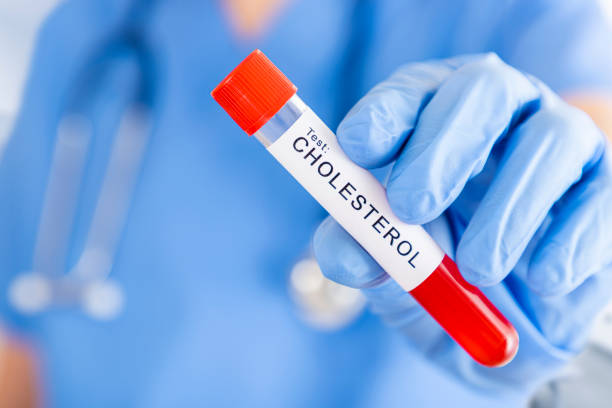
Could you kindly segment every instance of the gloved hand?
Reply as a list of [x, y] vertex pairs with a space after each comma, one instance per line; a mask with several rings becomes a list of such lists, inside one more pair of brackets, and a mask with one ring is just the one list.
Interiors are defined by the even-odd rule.
[[389, 165], [387, 195], [394, 213], [407, 223], [422, 224], [447, 253], [456, 260], [463, 277], [480, 288], [517, 328], [521, 342], [516, 359], [503, 368], [486, 368], [477, 364], [420, 308], [334, 220], [327, 218], [313, 237], [315, 254], [325, 275], [336, 282], [364, 290], [373, 311], [405, 334], [411, 346], [435, 363], [443, 366], [479, 393], [517, 392], [527, 394], [558, 370], [584, 343], [590, 323], [612, 294], [612, 163], [606, 138], [585, 113], [568, 105], [538, 80], [509, 67], [495, 55], [489, 54], [407, 65], [371, 90], [348, 114], [338, 128], [338, 140], [349, 157], [362, 166], [373, 169]]

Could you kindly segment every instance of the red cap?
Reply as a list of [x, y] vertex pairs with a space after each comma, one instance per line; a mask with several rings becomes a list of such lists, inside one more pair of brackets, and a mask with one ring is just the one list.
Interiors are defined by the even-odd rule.
[[256, 49], [249, 55], [212, 91], [211, 95], [219, 104], [247, 134], [251, 135], [261, 128], [269, 119], [275, 115], [296, 92], [297, 88], [289, 80], [260, 50]]

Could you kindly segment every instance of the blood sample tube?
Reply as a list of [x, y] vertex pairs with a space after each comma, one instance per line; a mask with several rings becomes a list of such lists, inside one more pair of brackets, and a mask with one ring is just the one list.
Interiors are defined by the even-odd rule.
[[454, 262], [439, 247], [421, 226], [406, 224], [393, 214], [388, 202], [385, 189], [371, 173], [351, 161], [341, 149], [334, 134], [296, 94], [297, 89], [279, 69], [259, 50], [255, 50], [232, 71], [212, 92], [212, 96], [248, 135], [254, 135], [289, 172], [381, 266], [403, 289], [407, 291], [474, 360], [486, 366], [503, 366], [512, 360], [518, 349], [518, 334], [512, 325], [484, 295], [480, 290], [463, 279]]

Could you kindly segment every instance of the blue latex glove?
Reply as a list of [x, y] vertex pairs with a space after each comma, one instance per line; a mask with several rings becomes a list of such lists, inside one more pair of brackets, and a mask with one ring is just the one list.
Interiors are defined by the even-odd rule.
[[405, 222], [425, 225], [434, 238], [457, 263], [464, 277], [483, 291], [517, 328], [521, 341], [517, 358], [504, 368], [485, 368], [472, 361], [415, 302], [408, 293], [404, 292], [339, 225], [329, 218], [322, 223], [313, 239], [316, 256], [326, 276], [342, 284], [363, 289], [374, 312], [407, 335], [409, 342], [431, 360], [454, 373], [477, 392], [490, 393], [504, 391], [526, 395], [560, 368], [583, 344], [590, 323], [612, 294], [612, 167], [606, 138], [585, 113], [565, 103], [541, 82], [510, 67], [492, 54], [406, 65], [370, 91], [348, 114], [337, 130], [339, 142], [350, 158], [366, 168], [377, 168], [392, 164], [386, 188], [392, 210]]

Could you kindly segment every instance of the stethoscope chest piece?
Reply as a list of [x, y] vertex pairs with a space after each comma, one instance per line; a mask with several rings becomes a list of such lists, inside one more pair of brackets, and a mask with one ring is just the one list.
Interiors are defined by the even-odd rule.
[[339, 330], [349, 325], [360, 316], [365, 306], [365, 298], [359, 290], [340, 285], [326, 278], [322, 273], [317, 261], [310, 256], [297, 262], [292, 268], [289, 279], [289, 291], [300, 317], [308, 324], [317, 329], [327, 331]]
[[30, 315], [38, 314], [54, 306], [61, 306], [78, 307], [89, 317], [99, 320], [112, 320], [121, 314], [124, 306], [124, 295], [122, 287], [111, 278], [100, 280], [80, 281], [68, 276], [58, 279], [51, 279], [43, 273], [27, 272], [16, 277], [9, 287], [8, 296], [9, 301], [14, 308], [23, 314]]

